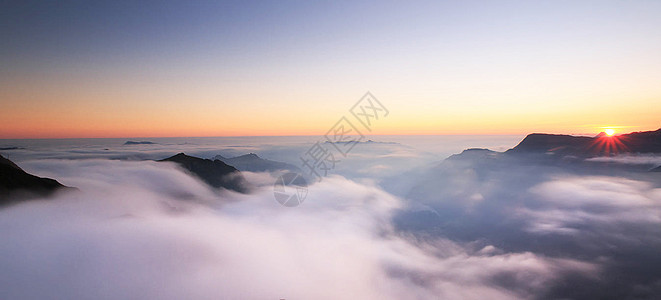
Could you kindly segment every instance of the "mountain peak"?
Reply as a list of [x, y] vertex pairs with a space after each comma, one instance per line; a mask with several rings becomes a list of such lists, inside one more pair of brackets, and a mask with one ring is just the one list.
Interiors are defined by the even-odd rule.
[[243, 155], [227, 158], [217, 155], [213, 158], [224, 162], [233, 166], [242, 171], [259, 172], [272, 172], [286, 170], [293, 172], [302, 172], [299, 168], [294, 165], [282, 162], [262, 158], [254, 153], [249, 153]]
[[23, 170], [17, 165], [8, 159], [0, 155], [0, 204], [6, 204], [11, 202], [10, 198], [19, 197], [13, 200], [31, 198], [35, 196], [49, 196], [57, 190], [68, 188], [57, 181], [53, 179], [39, 177], [28, 173]]
[[484, 148], [471, 148], [463, 150], [460, 154], [455, 154], [450, 156], [447, 160], [456, 160], [475, 159], [479, 159], [486, 158], [494, 156], [497, 152]]
[[475, 153], [492, 153], [495, 151], [489, 150], [491, 149], [481, 148], [469, 148], [462, 151], [462, 154]]
[[233, 167], [220, 160], [213, 160], [200, 158], [186, 155], [186, 154], [182, 152], [170, 157], [160, 160], [160, 162], [175, 162], [188, 171], [204, 181], [211, 186], [217, 188], [224, 188], [233, 190], [239, 192], [244, 193], [248, 191], [248, 183], [236, 168]]
[[260, 159], [260, 158], [257, 154], [253, 153], [249, 153], [244, 155], [242, 155], [234, 158], [245, 158]]

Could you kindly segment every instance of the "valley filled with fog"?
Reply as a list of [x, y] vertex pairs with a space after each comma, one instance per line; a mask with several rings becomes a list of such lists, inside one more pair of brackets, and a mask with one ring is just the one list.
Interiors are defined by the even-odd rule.
[[661, 174], [649, 171], [661, 164], [660, 154], [627, 154], [587, 158], [549, 155], [515, 155], [505, 151], [517, 145], [524, 136], [376, 136], [372, 142], [359, 143], [321, 179], [309, 175], [306, 201], [295, 207], [283, 207], [274, 198], [274, 183], [282, 172], [275, 170], [259, 172], [238, 169], [252, 188], [247, 192], [217, 189], [172, 162], [157, 162], [178, 153], [208, 159], [218, 156], [230, 158], [252, 153], [263, 159], [295, 166], [305, 173], [300, 158], [320, 137], [184, 138], [136, 140], [129, 144], [125, 139], [1, 140], [0, 153], [31, 174], [52, 178], [77, 190], [59, 191], [51, 197], [13, 203], [0, 208], [0, 299], [183, 299], [556, 299], [563, 298], [652, 299], [661, 293]]

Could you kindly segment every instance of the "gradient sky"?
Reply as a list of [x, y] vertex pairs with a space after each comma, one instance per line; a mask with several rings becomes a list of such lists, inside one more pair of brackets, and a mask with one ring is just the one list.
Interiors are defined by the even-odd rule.
[[389, 117], [375, 124], [373, 134], [523, 134], [531, 132], [597, 133], [604, 127], [614, 127], [621, 132], [661, 128], [661, 1], [532, 1], [382, 2], [341, 2], [275, 1], [271, 2], [135, 1], [42, 1], [0, 1], [0, 138], [204, 136], [247, 135], [323, 135], [369, 89], [390, 111]]

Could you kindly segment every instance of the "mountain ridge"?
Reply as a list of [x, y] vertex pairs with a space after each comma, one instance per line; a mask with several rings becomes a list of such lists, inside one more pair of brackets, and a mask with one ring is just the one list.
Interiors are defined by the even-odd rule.
[[246, 194], [249, 190], [249, 185], [238, 169], [219, 160], [213, 160], [200, 158], [186, 155], [182, 152], [175, 155], [158, 161], [159, 162], [174, 162], [184, 169], [202, 180], [209, 185], [215, 188], [223, 188]]
[[233, 166], [241, 171], [258, 172], [272, 172], [284, 170], [298, 173], [303, 172], [296, 166], [288, 163], [270, 160], [259, 157], [256, 153], [249, 153], [242, 155], [229, 158], [224, 157], [221, 155], [217, 155], [212, 158], [212, 160], [219, 160], [229, 165]]
[[26, 172], [16, 164], [10, 160], [0, 155], [0, 205], [7, 204], [19, 200], [23, 200], [43, 196], [49, 196], [61, 189], [75, 189], [66, 186], [54, 179], [32, 175]]
[[661, 128], [654, 131], [647, 131], [633, 132], [621, 135], [611, 136], [600, 134], [595, 137], [578, 136], [558, 134], [532, 133], [528, 135], [514, 147], [506, 151], [507, 154], [531, 154], [538, 153], [551, 154], [572, 155], [582, 157], [601, 156], [625, 153], [661, 153]]

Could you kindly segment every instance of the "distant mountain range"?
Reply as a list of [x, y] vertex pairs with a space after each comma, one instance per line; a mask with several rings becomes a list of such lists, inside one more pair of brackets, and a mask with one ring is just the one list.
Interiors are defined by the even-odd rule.
[[241, 171], [258, 172], [272, 172], [284, 170], [299, 173], [302, 171], [297, 166], [290, 164], [261, 158], [254, 153], [247, 154], [231, 158], [226, 158], [220, 155], [216, 155], [212, 160], [219, 160], [235, 167]]
[[[225, 158], [219, 155], [212, 160], [190, 156], [180, 153], [158, 161], [161, 162], [173, 162], [214, 188], [223, 188], [243, 193], [249, 192], [251, 185], [243, 176], [238, 169], [224, 162], [227, 161], [237, 165], [242, 170], [256, 172], [267, 172], [285, 170], [300, 172], [299, 168], [290, 164], [263, 159], [252, 153], [232, 158]], [[0, 206], [18, 200], [23, 200], [36, 197], [48, 196], [60, 189], [69, 188], [52, 179], [35, 176], [26, 172], [9, 160], [0, 155]], [[135, 142], [139, 144], [148, 142]]]
[[163, 162], [175, 162], [183, 168], [199, 178], [211, 186], [217, 188], [223, 188], [236, 191], [242, 193], [247, 193], [250, 188], [249, 184], [236, 168], [227, 164], [220, 160], [212, 160], [189, 156], [183, 153], [179, 153], [171, 157], [164, 159], [158, 161]]
[[661, 129], [654, 131], [636, 132], [614, 136], [608, 136], [602, 133], [594, 137], [587, 137], [566, 135], [546, 134], [535, 133], [529, 135], [525, 138], [515, 147], [507, 151], [508, 154], [543, 153], [548, 154], [571, 155], [581, 157], [588, 157], [621, 154], [626, 153], [661, 153]]
[[[602, 134], [592, 137], [534, 133], [527, 136], [516, 146], [504, 152], [498, 152], [487, 149], [475, 148], [465, 150], [461, 153], [453, 155], [444, 160], [440, 165], [456, 165], [477, 166], [483, 169], [487, 168], [494, 169], [505, 167], [512, 164], [526, 162], [537, 164], [550, 164], [558, 167], [580, 169], [586, 170], [593, 167], [603, 165], [604, 161], [588, 160], [588, 158], [622, 155], [651, 154], [661, 154], [661, 129], [654, 131], [637, 132], [615, 136], [609, 136]], [[649, 165], [640, 164], [627, 166], [621, 165], [616, 168], [626, 168], [637, 171], [644, 170], [649, 170]], [[661, 166], [655, 167], [649, 171], [661, 172]], [[610, 166], [611, 169], [617, 166]]]
[[[652, 182], [658, 178], [661, 167], [651, 162], [647, 164], [614, 163], [609, 160], [592, 160], [587, 158], [612, 156], [619, 154], [635, 156], [635, 154], [661, 154], [661, 129], [655, 131], [637, 132], [616, 136], [576, 137], [578, 136], [533, 133], [527, 136], [515, 147], [505, 152], [500, 152], [479, 148], [472, 148], [451, 156], [420, 174], [416, 174], [416, 180], [404, 198], [435, 210], [411, 209], [403, 212], [394, 218], [400, 228], [441, 232], [447, 235], [451, 234], [453, 226], [461, 225], [461, 230], [454, 233], [469, 240], [475, 238], [463, 223], [463, 219], [473, 213], [472, 207], [480, 205], [489, 206], [494, 205], [489, 210], [497, 212], [500, 207], [497, 201], [516, 201], [525, 202], [527, 198], [521, 198], [516, 194], [509, 194], [510, 189], [528, 190], [556, 175], [618, 176], [628, 176]], [[497, 231], [497, 224], [505, 224], [494, 220], [490, 225]], [[492, 215], [484, 215], [482, 220], [488, 223]]]
[[19, 200], [42, 196], [48, 196], [60, 189], [64, 189], [68, 188], [57, 181], [53, 179], [40, 177], [27, 173], [14, 163], [5, 157], [0, 156], [0, 205], [8, 204], [14, 201]]
[[[661, 129], [654, 131], [637, 132], [610, 137], [603, 134], [593, 137], [534, 133], [527, 136], [517, 145], [503, 153], [479, 148], [468, 149], [445, 160], [439, 167], [470, 165], [478, 170], [493, 170], [508, 166], [514, 160], [524, 157], [542, 157], [557, 161], [555, 158], [573, 157], [577, 159], [600, 156], [609, 156], [617, 154], [630, 154], [661, 153]], [[254, 153], [228, 158], [218, 155], [211, 159], [204, 159], [190, 156], [180, 153], [159, 161], [175, 163], [213, 187], [228, 189], [243, 193], [250, 191], [250, 185], [239, 171], [262, 172], [272, 172], [281, 170], [300, 172], [299, 168], [291, 164], [261, 158]], [[4, 204], [10, 196], [14, 199], [49, 195], [58, 190], [66, 187], [53, 179], [40, 177], [29, 174], [8, 159], [0, 156], [0, 204]], [[574, 168], [582, 168], [593, 162], [582, 160], [579, 164], [571, 163]], [[153, 144], [147, 141], [127, 141], [124, 145]], [[661, 173], [661, 165], [649, 171]], [[457, 174], [447, 173], [446, 178], [452, 178]], [[364, 143], [380, 143], [370, 141]]]

